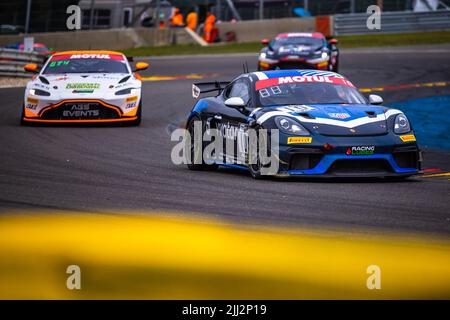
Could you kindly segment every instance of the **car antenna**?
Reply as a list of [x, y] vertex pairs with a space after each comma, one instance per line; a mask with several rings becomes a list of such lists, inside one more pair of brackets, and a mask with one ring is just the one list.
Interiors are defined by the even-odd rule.
[[248, 64], [246, 60], [244, 64], [243, 62], [243, 73], [249, 73], [248, 66]]

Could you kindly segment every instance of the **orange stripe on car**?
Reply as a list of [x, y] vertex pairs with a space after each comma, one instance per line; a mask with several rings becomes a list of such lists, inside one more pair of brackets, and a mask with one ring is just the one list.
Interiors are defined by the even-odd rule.
[[53, 123], [81, 123], [85, 122], [90, 123], [97, 123], [118, 122], [123, 122], [137, 120], [137, 116], [133, 117], [115, 119], [105, 119], [85, 120], [53, 120], [35, 119], [31, 119], [23, 118], [24, 121], [34, 122]]

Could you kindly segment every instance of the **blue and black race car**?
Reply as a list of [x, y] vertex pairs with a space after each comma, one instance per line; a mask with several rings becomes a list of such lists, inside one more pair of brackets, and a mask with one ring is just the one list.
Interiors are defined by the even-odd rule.
[[[217, 92], [217, 96], [204, 97], [199, 100], [191, 111], [186, 128], [190, 134], [190, 144], [187, 150], [191, 160], [188, 164], [189, 169], [198, 170], [216, 167], [220, 165], [248, 170], [254, 178], [264, 177], [264, 169], [268, 164], [262, 161], [260, 150], [263, 145], [269, 154], [274, 152], [277, 163], [275, 175], [281, 176], [378, 177], [388, 177], [405, 178], [418, 173], [420, 169], [421, 156], [412, 127], [407, 118], [401, 111], [381, 106], [383, 99], [376, 95], [370, 95], [367, 100], [350, 81], [340, 74], [327, 71], [309, 70], [279, 70], [242, 74], [231, 82], [198, 83], [193, 85], [193, 97], [198, 98], [201, 93]], [[209, 158], [203, 157], [210, 141], [224, 142]], [[202, 143], [195, 149], [195, 137], [202, 137]], [[267, 133], [263, 138], [250, 134], [263, 131]], [[217, 135], [212, 137], [212, 129], [216, 129]], [[258, 150], [255, 158], [250, 150]], [[195, 130], [201, 130], [200, 136]]]

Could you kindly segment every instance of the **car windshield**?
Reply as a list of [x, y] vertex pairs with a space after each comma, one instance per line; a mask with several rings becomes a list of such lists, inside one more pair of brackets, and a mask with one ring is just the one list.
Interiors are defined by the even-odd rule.
[[271, 46], [273, 50], [277, 50], [281, 47], [290, 46], [296, 46], [301, 45], [309, 47], [318, 48], [324, 46], [324, 39], [320, 38], [306, 37], [287, 37], [285, 38], [280, 38], [276, 39], [272, 42]]
[[99, 55], [89, 54], [87, 55], [61, 55], [53, 56], [42, 73], [45, 74], [79, 73], [128, 73], [128, 68], [122, 55]]
[[32, 49], [36, 52], [40, 53], [49, 51], [50, 50], [46, 47], [35, 47]]
[[279, 84], [270, 86], [266, 86], [257, 90], [261, 106], [287, 105], [294, 104], [366, 104], [367, 102], [363, 96], [358, 91], [355, 87], [343, 84], [323, 83], [311, 83], [297, 83]]

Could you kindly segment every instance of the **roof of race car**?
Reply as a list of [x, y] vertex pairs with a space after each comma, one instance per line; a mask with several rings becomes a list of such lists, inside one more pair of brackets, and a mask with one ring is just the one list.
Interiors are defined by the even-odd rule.
[[73, 50], [71, 51], [63, 51], [55, 53], [54, 56], [64, 55], [83, 54], [106, 54], [117, 55], [121, 55], [123, 56], [124, 54], [120, 52], [104, 50]]
[[340, 78], [346, 78], [338, 73], [336, 73], [329, 71], [316, 70], [304, 69], [294, 69], [296, 70], [290, 69], [292, 70], [279, 70], [263, 71], [253, 72], [249, 74], [252, 75], [258, 80], [262, 80], [282, 77], [303, 76], [320, 76]]
[[274, 38], [277, 39], [281, 38], [298, 37], [303, 37], [320, 38], [325, 38], [323, 34], [319, 32], [315, 32], [309, 33], [305, 32], [301, 33], [298, 32], [294, 33], [283, 33], [279, 34]]
[[[328, 71], [314, 70], [275, 70], [271, 71], [264, 71], [249, 73], [248, 76], [251, 77], [255, 84], [255, 90], [259, 90], [263, 88], [277, 84], [280, 82], [287, 83], [283, 81], [296, 82], [326, 82], [337, 84], [341, 84], [353, 87], [354, 85], [343, 76], [337, 73], [332, 72]], [[324, 78], [328, 78], [327, 82]]]

